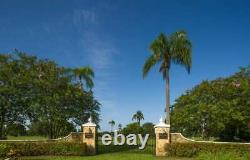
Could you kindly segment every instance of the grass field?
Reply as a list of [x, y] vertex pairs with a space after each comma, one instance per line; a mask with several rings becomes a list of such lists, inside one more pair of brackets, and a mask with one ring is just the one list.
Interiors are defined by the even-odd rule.
[[47, 156], [41, 157], [24, 157], [20, 159], [22, 160], [193, 160], [195, 159], [185, 158], [180, 158], [168, 157], [162, 158], [156, 157], [152, 155], [148, 154], [142, 154], [124, 153], [113, 153], [109, 154], [103, 154], [95, 156], [79, 157], [56, 157], [58, 156], [52, 157], [45, 157]]

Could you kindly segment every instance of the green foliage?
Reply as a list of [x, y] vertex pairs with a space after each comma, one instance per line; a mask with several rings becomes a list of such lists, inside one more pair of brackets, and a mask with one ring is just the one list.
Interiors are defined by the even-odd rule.
[[191, 50], [192, 46], [191, 43], [188, 38], [186, 32], [182, 31], [177, 31], [179, 32], [175, 32], [169, 37], [167, 37], [164, 33], [160, 33], [158, 37], [153, 41], [150, 47], [150, 51], [151, 50], [153, 54], [148, 58], [144, 65], [143, 70], [143, 77], [147, 76], [147, 75], [149, 71], [155, 64], [160, 63], [160, 70], [158, 71], [162, 72], [164, 80], [166, 78], [168, 70], [170, 69], [171, 63], [183, 65], [187, 70], [189, 73], [192, 63], [191, 54]]
[[138, 110], [140, 111], [138, 111], [133, 115], [132, 120], [136, 120], [139, 124], [140, 127], [140, 121], [143, 120], [144, 120], [144, 116], [142, 112], [143, 111]]
[[7, 139], [10, 140], [37, 140], [35, 141], [40, 140], [46, 140], [49, 138], [42, 136], [16, 136], [18, 137], [12, 136], [8, 136]]
[[188, 91], [183, 95], [177, 99], [173, 109], [171, 118], [173, 131], [182, 133], [189, 136], [202, 136], [203, 138], [210, 137], [219, 137], [224, 140], [250, 140], [250, 72], [250, 67], [246, 67], [248, 68], [243, 68], [235, 74], [227, 78], [221, 78], [211, 81], [204, 81], [192, 89]]
[[[150, 134], [151, 137], [154, 137], [155, 133], [153, 132], [155, 131], [154, 128], [154, 124], [150, 122], [145, 123], [140, 127], [137, 122], [133, 122], [135, 123], [130, 123], [125, 127], [121, 130], [122, 134], [126, 135], [131, 134], [139, 134], [137, 133], [145, 135], [146, 134]], [[138, 129], [139, 127], [139, 131], [138, 133]]]
[[77, 156], [84, 155], [85, 153], [85, 144], [81, 143], [77, 143], [57, 142], [1, 142], [0, 145], [0, 157], [7, 157], [26, 156], [31, 156], [50, 155], [63, 155], [68, 156], [72, 155], [73, 156]]
[[144, 123], [142, 126], [143, 134], [145, 135], [146, 134], [150, 134], [150, 136], [153, 136], [155, 133], [154, 124], [150, 122], [146, 122], [148, 123]]
[[93, 77], [94, 79], [94, 71], [89, 67], [83, 67], [81, 68], [77, 68], [73, 70], [77, 78], [78, 80], [79, 78], [79, 83], [81, 88], [83, 89], [85, 85], [88, 88], [92, 89], [94, 86]]
[[173, 143], [169, 145], [168, 145], [165, 147], [169, 150], [169, 154], [172, 156], [185, 157], [193, 157], [203, 153], [210, 153], [214, 155], [218, 153], [222, 152], [226, 153], [231, 152], [237, 153], [238, 155], [242, 156], [250, 152], [250, 145], [248, 144], [244, 144], [226, 143], [222, 144], [214, 143], [194, 143], [190, 142], [192, 143]]
[[[75, 129], [74, 125], [66, 120], [61, 119], [60, 122], [54, 122], [54, 127], [55, 127], [59, 128], [54, 132], [54, 137], [61, 137], [66, 135], [70, 133], [71, 132], [75, 131]], [[38, 135], [36, 136], [42, 135], [46, 136], [48, 132], [48, 130], [49, 124], [45, 121], [36, 121], [38, 122], [33, 122], [30, 126], [29, 124], [29, 129], [27, 133], [27, 135]]]
[[113, 130], [114, 125], [115, 127], [116, 122], [113, 120], [112, 120], [108, 122], [110, 124], [111, 128], [111, 133]]
[[[95, 99], [92, 91], [85, 91], [79, 84], [82, 86], [82, 80], [86, 80], [86, 86], [93, 87], [92, 77], [94, 77], [94, 73], [91, 68], [67, 68], [59, 66], [53, 61], [38, 58], [34, 56], [30, 56], [16, 50], [14, 54], [0, 54], [0, 139], [3, 139], [6, 135], [6, 126], [10, 126], [14, 123], [25, 124], [29, 122], [29, 129], [36, 135], [46, 135], [50, 138], [55, 138], [66, 135], [71, 131], [73, 131], [75, 126], [80, 125], [86, 122], [90, 115], [93, 117], [93, 121], [98, 124], [99, 122], [99, 116], [100, 106], [99, 102]], [[76, 81], [75, 77], [79, 77], [80, 81]]]
[[122, 129], [122, 124], [118, 124], [118, 131], [120, 132]]
[[141, 133], [139, 132], [140, 128], [140, 124], [141, 120], [144, 120], [144, 116], [142, 112], [143, 111], [138, 110], [133, 116], [132, 118], [133, 122], [134, 120], [138, 122], [137, 129], [137, 133]]
[[137, 145], [127, 145], [126, 143], [123, 145], [114, 145], [112, 142], [111, 145], [103, 145], [100, 139], [98, 142], [98, 144], [97, 151], [98, 149], [98, 154], [109, 153], [122, 152], [131, 153], [135, 153], [150, 154], [155, 153], [155, 139], [154, 137], [150, 137], [147, 142], [144, 149], [139, 149], [140, 145], [138, 140]]
[[[139, 127], [137, 122], [133, 122], [135, 123], [130, 123], [125, 127], [122, 129], [122, 133], [125, 135], [132, 134], [138, 134], [137, 130], [138, 128]], [[142, 131], [141, 127], [139, 133], [143, 132]]]
[[25, 126], [19, 123], [13, 123], [15, 124], [11, 124], [7, 126], [7, 134], [11, 136], [21, 136], [26, 135], [26, 131]]

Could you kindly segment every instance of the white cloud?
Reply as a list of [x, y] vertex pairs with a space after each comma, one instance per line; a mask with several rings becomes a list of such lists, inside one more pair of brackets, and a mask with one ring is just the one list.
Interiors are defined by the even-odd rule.
[[88, 57], [90, 61], [94, 68], [99, 69], [106, 69], [110, 67], [113, 63], [113, 59], [114, 57], [118, 52], [117, 48], [112, 44], [111, 40], [104, 39], [100, 37], [96, 34], [91, 32], [88, 32], [84, 34], [84, 38], [82, 39], [82, 43], [84, 48], [88, 55]]
[[97, 22], [97, 18], [96, 13], [90, 10], [80, 9], [78, 10], [74, 10], [73, 17], [73, 21], [74, 25], [90, 24], [91, 23], [96, 24]]

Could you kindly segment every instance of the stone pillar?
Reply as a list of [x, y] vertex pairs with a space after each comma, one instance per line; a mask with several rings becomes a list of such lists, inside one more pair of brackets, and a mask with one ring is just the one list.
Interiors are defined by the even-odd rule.
[[82, 125], [83, 129], [83, 143], [86, 143], [86, 149], [87, 155], [96, 155], [96, 123], [95, 125], [92, 121], [92, 118], [90, 117], [88, 121], [88, 123]]
[[170, 142], [170, 126], [169, 124], [165, 124], [165, 123], [161, 117], [160, 122], [160, 123], [155, 126], [156, 142], [156, 156], [167, 156], [168, 154], [167, 146]]

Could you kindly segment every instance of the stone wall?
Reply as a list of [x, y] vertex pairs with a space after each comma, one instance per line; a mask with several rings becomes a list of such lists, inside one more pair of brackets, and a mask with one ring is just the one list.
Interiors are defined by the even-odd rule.
[[69, 142], [82, 143], [83, 143], [83, 132], [71, 132], [68, 136], [61, 138], [56, 139], [56, 140]]
[[230, 142], [222, 142], [206, 141], [197, 141], [190, 139], [189, 139], [185, 137], [180, 133], [171, 133], [171, 143], [186, 143], [190, 142], [201, 143], [207, 143], [222, 144], [235, 144], [250, 145], [250, 143], [246, 143]]
[[44, 140], [0, 140], [0, 142], [55, 142], [59, 141], [70, 142], [79, 143], [83, 143], [83, 133], [81, 132], [71, 132], [69, 135], [61, 138], [56, 139]]
[[170, 136], [171, 140], [170, 138], [172, 144], [173, 143], [183, 143], [192, 142], [196, 142], [193, 140], [189, 139], [185, 137], [180, 133], [171, 133], [171, 138]]

